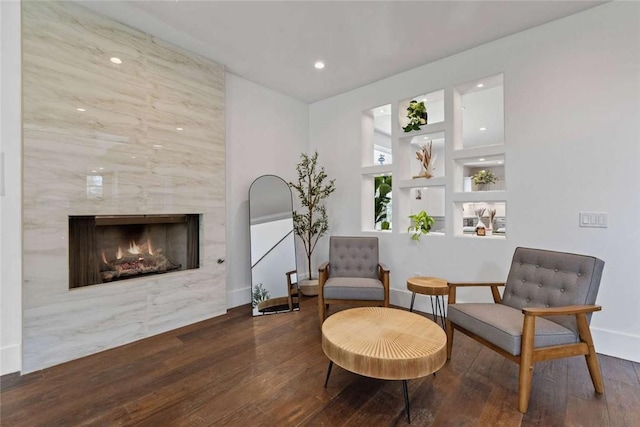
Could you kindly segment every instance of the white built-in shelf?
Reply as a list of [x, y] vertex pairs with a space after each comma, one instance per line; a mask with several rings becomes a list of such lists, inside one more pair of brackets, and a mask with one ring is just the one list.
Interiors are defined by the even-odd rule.
[[377, 175], [388, 174], [392, 173], [393, 168], [393, 164], [386, 164], [382, 165], [365, 166], [361, 168], [361, 174], [366, 175]]
[[498, 241], [507, 239], [505, 234], [493, 234], [490, 236], [478, 236], [475, 234], [468, 233], [466, 234], [456, 234], [455, 237], [458, 238], [478, 239], [489, 240], [498, 240]]
[[398, 188], [418, 188], [440, 186], [444, 186], [446, 182], [446, 177], [434, 177], [429, 179], [423, 178], [410, 179], [406, 180], [402, 180], [398, 181]]
[[493, 145], [478, 147], [456, 150], [453, 151], [453, 160], [461, 159], [474, 158], [494, 156], [504, 155], [505, 149], [504, 144], [496, 144], [498, 145]]
[[444, 132], [446, 123], [443, 121], [440, 122], [432, 123], [426, 125], [422, 125], [420, 130], [408, 132], [404, 132], [401, 127], [397, 129], [397, 134], [400, 140], [409, 142], [413, 137], [440, 132]]
[[464, 192], [459, 192], [453, 193], [452, 197], [452, 201], [455, 202], [469, 203], [470, 202], [497, 202], [504, 201], [506, 197], [506, 192], [502, 190], [496, 191], [486, 191]]

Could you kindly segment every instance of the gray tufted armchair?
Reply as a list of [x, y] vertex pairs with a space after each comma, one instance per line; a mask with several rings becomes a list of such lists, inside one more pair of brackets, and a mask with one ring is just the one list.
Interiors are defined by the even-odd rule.
[[379, 305], [389, 307], [389, 270], [379, 263], [378, 248], [378, 237], [348, 237], [330, 236], [329, 261], [322, 264], [319, 268], [319, 283], [318, 298], [320, 323], [324, 322], [326, 310], [330, 304], [346, 304], [360, 306]]
[[[519, 395], [518, 410], [523, 413], [527, 412], [531, 386], [534, 362], [579, 355], [584, 355], [596, 393], [605, 393], [599, 364], [589, 328], [591, 314], [602, 307], [594, 305], [604, 265], [603, 261], [595, 257], [520, 247], [515, 250], [502, 298], [497, 290], [503, 283], [449, 283], [448, 315], [446, 323], [447, 339], [447, 356], [451, 358], [454, 330], [459, 330], [507, 358], [519, 364]], [[462, 286], [490, 286], [495, 303], [456, 303], [456, 289]]]

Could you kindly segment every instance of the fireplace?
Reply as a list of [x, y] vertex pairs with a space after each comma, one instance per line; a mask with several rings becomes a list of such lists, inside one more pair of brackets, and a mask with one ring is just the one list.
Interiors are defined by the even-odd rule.
[[167, 273], [182, 270], [199, 268], [199, 214], [182, 214], [178, 215], [130, 215], [108, 216], [69, 216], [69, 287], [74, 288], [134, 278], [147, 275]]

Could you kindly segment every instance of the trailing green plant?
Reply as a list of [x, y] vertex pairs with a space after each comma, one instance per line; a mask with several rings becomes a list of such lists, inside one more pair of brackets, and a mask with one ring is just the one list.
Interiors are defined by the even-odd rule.
[[489, 170], [481, 170], [472, 176], [473, 183], [477, 185], [480, 184], [491, 184], [497, 182], [498, 178], [492, 171], [493, 170], [487, 169]]
[[263, 287], [262, 283], [259, 283], [253, 287], [252, 294], [252, 307], [256, 307], [261, 302], [270, 299], [270, 294], [268, 290]]
[[409, 123], [403, 128], [404, 132], [409, 132], [415, 130], [420, 130], [420, 125], [427, 125], [427, 110], [424, 101], [420, 101], [412, 100], [409, 104], [407, 111], [407, 118], [409, 119]]
[[411, 224], [408, 228], [408, 232], [413, 232], [411, 239], [416, 241], [420, 240], [420, 234], [428, 234], [432, 227], [435, 222], [434, 218], [428, 215], [426, 211], [423, 210], [413, 215], [409, 215], [409, 219], [411, 220]]
[[374, 223], [376, 224], [381, 223], [381, 229], [386, 230], [390, 229], [390, 224], [388, 220], [388, 205], [391, 201], [389, 194], [392, 190], [392, 175], [385, 176], [383, 175], [374, 177], [374, 212], [375, 218]]
[[323, 202], [335, 189], [335, 180], [330, 180], [326, 183], [327, 175], [323, 167], [318, 165], [318, 155], [317, 150], [311, 157], [305, 153], [301, 154], [300, 161], [296, 166], [298, 177], [297, 183], [289, 182], [289, 186], [296, 190], [302, 207], [301, 212], [293, 211], [294, 232], [303, 242], [308, 264], [309, 279], [312, 278], [311, 260], [312, 254], [319, 239], [327, 233], [329, 227], [327, 213]]

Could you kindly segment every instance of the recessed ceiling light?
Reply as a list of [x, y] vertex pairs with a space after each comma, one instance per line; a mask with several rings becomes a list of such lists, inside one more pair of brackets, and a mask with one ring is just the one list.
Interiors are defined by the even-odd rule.
[[93, 173], [94, 173], [98, 172], [95, 170], [90, 171]]
[[116, 57], [111, 57], [110, 60], [112, 63], [117, 64], [121, 64], [122, 62], [122, 60], [120, 58]]
[[478, 130], [483, 131], [484, 131], [488, 128], [485, 127], [482, 127]]
[[184, 129], [181, 127], [177, 127], [176, 129], [177, 131], [181, 131]]
[[156, 148], [161, 148], [164, 146], [157, 144], [153, 144], [153, 147]]
[[482, 161], [480, 162], [487, 160], [484, 158], [480, 158], [477, 160]]
[[99, 167], [99, 170], [104, 170], [104, 167]]
[[503, 164], [505, 162], [501, 160], [500, 160], [496, 162], [499, 164]]
[[324, 62], [320, 61], [316, 61], [318, 62], [315, 62], [314, 67], [317, 69], [323, 69], [325, 66]]
[[132, 159], [136, 159], [136, 156], [131, 156]]
[[77, 108], [76, 110], [80, 112], [84, 112], [87, 111], [83, 108]]
[[484, 87], [484, 84], [482, 83], [480, 83], [476, 85], [478, 86], [476, 87], [480, 88]]

